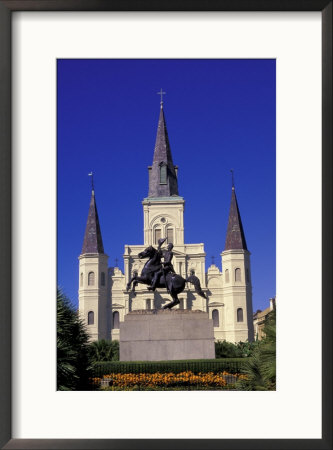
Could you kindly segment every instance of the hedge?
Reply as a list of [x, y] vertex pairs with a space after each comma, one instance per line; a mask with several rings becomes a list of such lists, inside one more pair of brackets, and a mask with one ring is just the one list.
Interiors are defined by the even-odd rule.
[[197, 360], [156, 361], [138, 361], [128, 362], [124, 361], [102, 362], [95, 363], [93, 366], [93, 377], [100, 377], [112, 373], [166, 373], [178, 373], [186, 371], [192, 371], [194, 374], [211, 372], [216, 373], [226, 371], [230, 373], [240, 373], [243, 366], [250, 358], [223, 358], [225, 359]]

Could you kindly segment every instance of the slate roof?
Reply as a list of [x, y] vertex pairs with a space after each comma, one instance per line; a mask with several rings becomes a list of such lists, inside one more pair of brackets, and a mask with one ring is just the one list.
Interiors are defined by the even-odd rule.
[[81, 254], [91, 253], [95, 253], [104, 254], [104, 249], [102, 239], [97, 209], [94, 190], [92, 192], [89, 209], [86, 227], [82, 249]]
[[[173, 162], [164, 113], [163, 105], [161, 105], [154, 151], [153, 163], [150, 169], [149, 184], [149, 190], [148, 197], [161, 197], [178, 196], [178, 185], [175, 167]], [[160, 167], [162, 163], [167, 164], [167, 177], [166, 184], [160, 184]]]
[[229, 215], [226, 240], [225, 243], [225, 250], [238, 249], [242, 249], [247, 250], [247, 246], [243, 228], [239, 210], [236, 195], [234, 185], [232, 189], [231, 201]]

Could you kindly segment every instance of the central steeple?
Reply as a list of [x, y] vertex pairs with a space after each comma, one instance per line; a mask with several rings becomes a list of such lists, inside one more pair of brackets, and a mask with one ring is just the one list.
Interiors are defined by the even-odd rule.
[[184, 245], [184, 227], [183, 218], [185, 200], [178, 194], [177, 167], [173, 163], [166, 124], [164, 113], [162, 96], [164, 93], [161, 88], [161, 96], [160, 111], [152, 166], [148, 166], [149, 178], [149, 191], [148, 196], [142, 200], [144, 215], [144, 245], [155, 245], [157, 246], [160, 238], [167, 238], [168, 242], [176, 245]]
[[170, 146], [163, 107], [163, 103], [161, 100], [161, 105], [154, 151], [153, 164], [149, 168], [149, 190], [148, 197], [153, 198], [163, 197], [178, 196], [177, 168], [173, 163]]

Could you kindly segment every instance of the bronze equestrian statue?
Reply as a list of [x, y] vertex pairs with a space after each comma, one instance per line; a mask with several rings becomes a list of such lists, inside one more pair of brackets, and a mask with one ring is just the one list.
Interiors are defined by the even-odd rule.
[[[158, 242], [158, 248], [156, 249], [151, 246], [147, 247], [144, 251], [138, 254], [138, 258], [149, 258], [143, 267], [140, 277], [136, 273], [127, 284], [127, 290], [129, 290], [133, 282], [132, 292], [135, 292], [135, 286], [140, 283], [149, 285], [151, 290], [155, 290], [157, 288], [166, 288], [174, 301], [164, 306], [163, 309], [170, 309], [179, 304], [178, 294], [184, 291], [186, 282], [189, 282], [193, 284], [197, 293], [203, 298], [207, 298], [201, 288], [199, 279], [191, 271], [191, 276], [186, 279], [175, 273], [171, 262], [173, 255], [172, 249], [173, 245], [169, 243], [167, 251], [160, 250], [162, 245], [166, 239], [160, 239]], [[160, 260], [164, 257], [164, 263]]]
[[155, 290], [160, 279], [162, 275], [166, 276], [169, 273], [175, 273], [175, 271], [172, 264], [173, 252], [172, 253], [173, 244], [169, 242], [167, 249], [167, 250], [162, 251], [163, 258], [164, 260], [163, 262], [160, 270], [155, 272], [151, 285], [147, 288], [150, 290], [155, 291]]

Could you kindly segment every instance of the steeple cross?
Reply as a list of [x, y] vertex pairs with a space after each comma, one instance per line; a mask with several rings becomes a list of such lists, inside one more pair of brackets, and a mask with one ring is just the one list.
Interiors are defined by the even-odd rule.
[[118, 258], [115, 258], [115, 266], [118, 267]]
[[215, 261], [215, 256], [211, 256], [212, 261], [212, 265], [214, 265]]
[[94, 185], [93, 176], [93, 172], [92, 171], [87, 175], [90, 176], [91, 176], [91, 183], [92, 191], [94, 191]]
[[162, 87], [161, 90], [158, 92], [156, 93], [161, 96], [160, 106], [161, 105], [162, 107], [163, 103], [163, 95], [167, 94], [165, 93], [167, 92], [163, 92]]
[[234, 169], [231, 169], [230, 171], [232, 175], [232, 188], [234, 188]]

